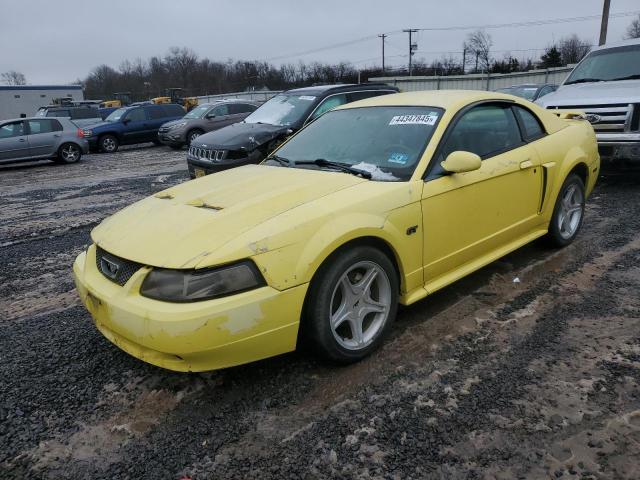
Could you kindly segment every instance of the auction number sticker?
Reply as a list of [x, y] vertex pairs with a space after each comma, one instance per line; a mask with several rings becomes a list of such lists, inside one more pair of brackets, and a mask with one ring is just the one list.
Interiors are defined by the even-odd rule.
[[438, 118], [437, 112], [431, 112], [427, 115], [404, 115], [394, 116], [389, 123], [389, 125], [415, 125], [419, 124], [426, 125], [434, 125]]
[[314, 96], [308, 96], [304, 95], [299, 97], [300, 100], [312, 101], [316, 99], [316, 97]]

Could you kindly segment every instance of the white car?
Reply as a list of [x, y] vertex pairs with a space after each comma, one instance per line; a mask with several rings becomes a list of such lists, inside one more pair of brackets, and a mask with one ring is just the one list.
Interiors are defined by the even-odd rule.
[[576, 109], [585, 112], [596, 133], [601, 157], [605, 160], [620, 162], [640, 162], [640, 38], [617, 43], [605, 45], [594, 49], [577, 65], [558, 90], [539, 99], [536, 103], [548, 109]]

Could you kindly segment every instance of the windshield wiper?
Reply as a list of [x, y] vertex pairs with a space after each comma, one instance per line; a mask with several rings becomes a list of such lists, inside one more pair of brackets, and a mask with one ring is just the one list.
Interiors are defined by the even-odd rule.
[[572, 84], [583, 83], [600, 82], [604, 81], [603, 79], [593, 78], [580, 78], [582, 79], [578, 79], [566, 82], [565, 83], [564, 85], [568, 85]]
[[284, 166], [288, 167], [292, 165], [292, 161], [286, 158], [276, 155], [271, 155], [264, 161], [273, 160]]
[[640, 79], [640, 74], [634, 74], [623, 77], [620, 77], [611, 79], [611, 81], [630, 80], [636, 79]]
[[315, 165], [321, 167], [329, 167], [337, 169], [347, 173], [350, 173], [354, 175], [362, 176], [363, 178], [370, 179], [372, 178], [372, 174], [367, 171], [352, 167], [351, 165], [344, 163], [330, 161], [325, 159], [320, 158], [318, 159], [309, 161], [305, 160], [295, 162], [295, 165]]

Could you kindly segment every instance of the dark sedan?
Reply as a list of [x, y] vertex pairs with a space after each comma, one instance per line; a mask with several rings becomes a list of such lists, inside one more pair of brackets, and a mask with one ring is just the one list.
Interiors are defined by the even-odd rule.
[[542, 97], [557, 90], [558, 86], [553, 84], [522, 84], [498, 89], [495, 91], [497, 92], [509, 94], [517, 96], [533, 102]]

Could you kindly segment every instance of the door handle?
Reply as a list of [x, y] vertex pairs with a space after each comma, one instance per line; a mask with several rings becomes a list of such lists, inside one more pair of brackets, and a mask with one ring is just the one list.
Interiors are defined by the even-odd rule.
[[20, 138], [19, 141], [20, 142], [25, 142], [26, 140], [24, 138]]
[[529, 168], [533, 166], [533, 165], [532, 161], [527, 159], [527, 160], [521, 162], [520, 164], [520, 168], [521, 170]]
[[62, 135], [58, 134], [54, 134], [54, 137], [59, 137]]

